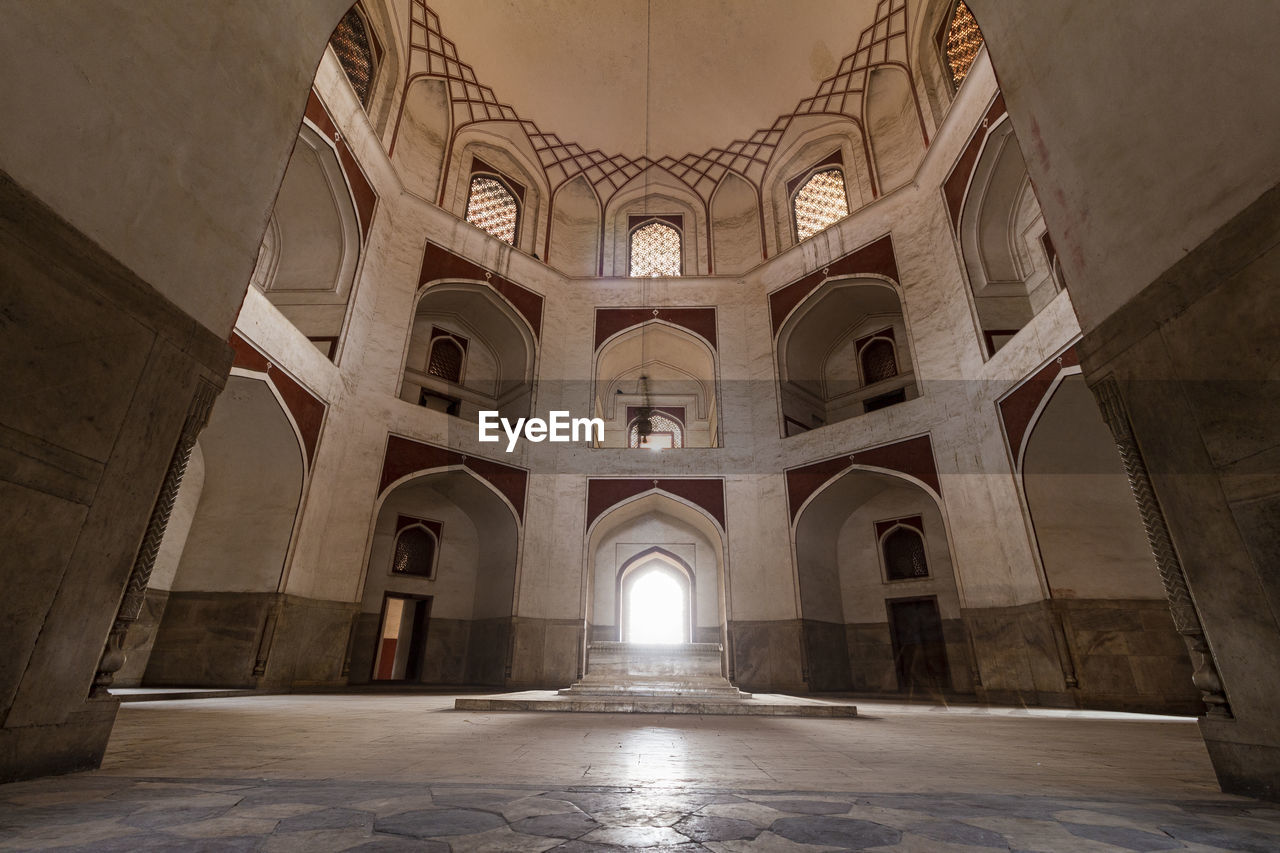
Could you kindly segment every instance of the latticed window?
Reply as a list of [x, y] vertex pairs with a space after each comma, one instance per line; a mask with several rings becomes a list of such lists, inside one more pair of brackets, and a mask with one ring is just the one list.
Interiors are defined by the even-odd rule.
[[681, 275], [681, 234], [675, 227], [659, 222], [652, 222], [638, 228], [632, 232], [630, 242], [630, 277], [675, 277]]
[[375, 58], [367, 25], [358, 9], [353, 6], [345, 15], [331, 36], [330, 43], [346, 75], [354, 89], [362, 105], [368, 106], [375, 68]]
[[499, 179], [482, 175], [476, 175], [472, 177], [466, 211], [466, 221], [480, 228], [501, 241], [511, 245], [515, 243], [519, 210], [517, 199]]
[[461, 379], [463, 362], [463, 351], [457, 342], [450, 338], [442, 337], [436, 339], [431, 346], [427, 373], [453, 383], [459, 383]]
[[898, 373], [894, 343], [884, 338], [875, 338], [863, 348], [860, 356], [863, 374], [864, 383], [868, 385], [895, 377]]
[[650, 429], [648, 435], [642, 438], [640, 435], [638, 419], [630, 425], [629, 446], [634, 449], [644, 447], [679, 448], [683, 446], [682, 436], [683, 428], [678, 420], [660, 412], [654, 411], [649, 414]]
[[983, 37], [974, 16], [964, 1], [960, 0], [956, 5], [947, 32], [944, 45], [946, 62], [954, 84], [957, 88], [967, 75], [983, 43]]
[[901, 580], [928, 577], [929, 574], [923, 538], [920, 533], [908, 527], [898, 526], [883, 539], [883, 555], [888, 580]]
[[435, 557], [436, 541], [434, 536], [422, 527], [414, 526], [402, 530], [397, 537], [392, 567], [393, 571], [398, 574], [406, 574], [427, 577], [431, 577]]
[[819, 232], [848, 215], [849, 211], [843, 175], [840, 169], [829, 169], [814, 173], [801, 187], [796, 194], [793, 204], [793, 209], [798, 240], [803, 240]]

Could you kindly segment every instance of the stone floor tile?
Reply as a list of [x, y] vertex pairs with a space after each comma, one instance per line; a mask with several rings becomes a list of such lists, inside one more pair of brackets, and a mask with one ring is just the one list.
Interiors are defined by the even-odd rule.
[[704, 846], [715, 853], [820, 853], [844, 849], [839, 847], [817, 844], [799, 843], [765, 830], [754, 839], [721, 842], [705, 841]]
[[167, 829], [170, 833], [192, 839], [209, 839], [219, 837], [246, 836], [264, 836], [270, 834], [279, 822], [275, 819], [223, 816], [174, 826]]
[[901, 831], [872, 822], [863, 820], [825, 816], [801, 816], [782, 818], [774, 822], [770, 829], [773, 833], [798, 843], [828, 845], [848, 849], [862, 849], [896, 844], [902, 837]]
[[466, 835], [465, 837], [447, 839], [450, 845], [456, 853], [540, 853], [563, 844], [565, 839], [528, 835], [512, 831], [510, 828], [504, 826], [484, 832]]
[[971, 846], [1001, 849], [1007, 849], [1009, 845], [1004, 836], [997, 832], [960, 821], [952, 820], [934, 820], [912, 825], [909, 830], [911, 834], [938, 841]]
[[842, 815], [848, 813], [852, 805], [851, 801], [799, 798], [781, 800], [760, 798], [757, 802], [783, 812], [808, 815]]
[[629, 848], [649, 848], [683, 844], [691, 840], [668, 826], [637, 825], [635, 826], [609, 826], [592, 831], [578, 840], [583, 842], [609, 844]]
[[533, 816], [514, 821], [510, 825], [514, 831], [526, 834], [567, 840], [578, 838], [601, 826], [598, 822], [584, 813], [575, 810], [574, 812]]
[[763, 829], [768, 827], [776, 820], [787, 815], [771, 807], [752, 802], [741, 802], [739, 803], [717, 803], [708, 805], [699, 810], [700, 814], [729, 818], [751, 822]]
[[451, 808], [410, 811], [379, 818], [375, 821], [375, 831], [379, 833], [398, 835], [415, 838], [432, 838], [444, 836], [466, 835], [478, 833], [504, 826], [506, 822], [502, 817], [491, 812], [468, 809]]
[[282, 833], [317, 830], [342, 830], [356, 828], [372, 828], [375, 815], [371, 812], [346, 808], [329, 808], [309, 812], [281, 819], [274, 830], [278, 834]]
[[671, 828], [697, 842], [718, 841], [749, 840], [758, 836], [762, 830], [755, 823], [745, 820], [707, 815], [697, 814], [684, 817]]

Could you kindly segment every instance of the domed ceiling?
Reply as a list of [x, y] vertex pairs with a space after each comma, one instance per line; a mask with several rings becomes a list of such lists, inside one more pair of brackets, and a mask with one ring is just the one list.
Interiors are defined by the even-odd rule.
[[[702, 151], [750, 136], [816, 93], [822, 81], [836, 74], [843, 58], [857, 49], [860, 35], [876, 18], [876, 0], [431, 0], [426, 4], [439, 16], [442, 35], [456, 43], [459, 59], [473, 67], [477, 80], [543, 130], [588, 147], [635, 158], [647, 152], [654, 159]], [[648, 142], [646, 147], [646, 98], [649, 103]]]

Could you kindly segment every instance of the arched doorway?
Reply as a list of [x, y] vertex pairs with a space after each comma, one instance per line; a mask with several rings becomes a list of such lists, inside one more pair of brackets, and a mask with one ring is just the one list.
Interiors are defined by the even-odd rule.
[[647, 643], [670, 644], [691, 642], [696, 632], [694, 604], [696, 600], [696, 577], [691, 566], [680, 558], [658, 546], [653, 546], [628, 560], [618, 571], [617, 620], [621, 640], [630, 643]]
[[804, 505], [794, 525], [795, 558], [800, 598], [809, 689], [935, 695], [948, 692], [972, 692], [967, 645], [945, 520], [935, 495], [911, 479], [886, 471], [853, 468], [830, 482]]
[[350, 682], [395, 681], [428, 684], [502, 685], [506, 677], [520, 533], [516, 514], [494, 488], [467, 469], [450, 467], [413, 476], [392, 487], [382, 499], [374, 524], [352, 650]]
[[162, 618], [142, 678], [142, 684], [249, 688], [261, 674], [262, 637], [272, 616], [300, 502], [306, 467], [301, 441], [274, 388], [265, 379], [233, 374], [213, 409], [208, 426], [200, 436], [192, 480], [185, 480], [177, 502], [179, 507], [195, 506], [190, 517], [178, 515], [178, 525], [166, 531], [166, 543], [173, 536], [152, 577], [152, 599], [165, 590]]

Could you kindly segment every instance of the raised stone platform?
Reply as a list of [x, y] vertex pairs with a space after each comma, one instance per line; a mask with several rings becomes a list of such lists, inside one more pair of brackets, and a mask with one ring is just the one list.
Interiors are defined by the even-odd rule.
[[471, 711], [528, 711], [830, 717], [856, 717], [856, 707], [850, 704], [778, 695], [753, 696], [734, 687], [722, 673], [722, 646], [712, 643], [654, 645], [602, 642], [587, 645], [587, 674], [572, 686], [558, 691], [535, 691], [479, 697], [466, 697], [455, 700], [455, 709]]
[[731, 701], [720, 701], [689, 698], [673, 698], [612, 696], [577, 697], [554, 691], [540, 691], [536, 690], [484, 696], [462, 697], [455, 700], [455, 709], [460, 711], [491, 712], [529, 711], [536, 712], [638, 713], [835, 718], [857, 717], [857, 706], [848, 703], [775, 694], [755, 694], [748, 698]]

